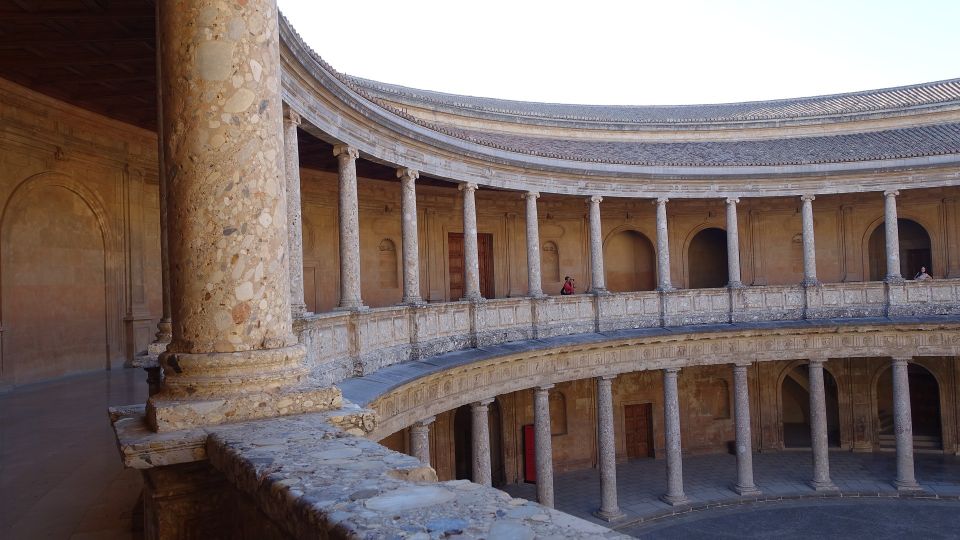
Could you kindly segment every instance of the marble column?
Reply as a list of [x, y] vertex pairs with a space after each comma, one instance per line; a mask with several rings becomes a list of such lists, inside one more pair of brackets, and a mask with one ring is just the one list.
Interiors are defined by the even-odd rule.
[[537, 203], [540, 194], [537, 192], [528, 192], [523, 195], [526, 200], [526, 230], [528, 285], [528, 297], [540, 297], [544, 296], [542, 289], [541, 262]]
[[802, 208], [801, 206], [802, 227], [803, 263], [804, 276], [802, 284], [806, 286], [813, 286], [819, 284], [817, 277], [816, 266], [816, 261], [814, 225], [812, 202], [815, 198], [815, 195], [801, 195]]
[[486, 486], [492, 486], [491, 455], [489, 424], [489, 406], [494, 399], [485, 399], [471, 404], [472, 420], [472, 449], [473, 461], [472, 466], [473, 482]]
[[[157, 83], [156, 88], [157, 111], [158, 169], [160, 228], [161, 280], [162, 314], [158, 323], [154, 341], [148, 347], [148, 353], [152, 356], [157, 356], [165, 350], [172, 338], [168, 235], [168, 211], [167, 178], [165, 170], [162, 102], [163, 104], [163, 85]], [[156, 29], [156, 81], [163, 81], [161, 70], [162, 63], [161, 50], [162, 42], [158, 25]], [[148, 374], [148, 384], [152, 381], [157, 385], [150, 387], [158, 391], [162, 376], [158, 365], [145, 368]], [[156, 15], [159, 20], [159, 6], [156, 6]]]
[[749, 363], [734, 364], [734, 393], [735, 415], [736, 445], [737, 468], [738, 472], [737, 481], [733, 488], [735, 492], [743, 496], [755, 496], [761, 493], [754, 483], [752, 456], [752, 444], [748, 374]]
[[666, 203], [670, 200], [665, 197], [661, 197], [656, 200], [656, 227], [658, 290], [665, 291], [673, 290], [671, 279], [670, 270], [669, 240], [667, 220]]
[[304, 296], [302, 218], [298, 137], [297, 129], [301, 122], [299, 114], [289, 108], [283, 118], [284, 138], [284, 167], [286, 179], [288, 243], [288, 250], [290, 281], [290, 301], [293, 318], [301, 317], [307, 312]]
[[403, 303], [413, 305], [424, 304], [423, 300], [420, 294], [419, 251], [417, 215], [417, 207], [415, 181], [420, 177], [418, 171], [408, 168], [399, 168], [396, 175], [401, 181], [402, 233]]
[[885, 240], [887, 267], [887, 273], [884, 281], [896, 283], [903, 282], [904, 278], [902, 277], [900, 268], [898, 223], [896, 201], [899, 191], [894, 190], [890, 190], [883, 193], [885, 201], [884, 208]]
[[663, 372], [664, 408], [664, 417], [666, 452], [667, 493], [660, 498], [665, 502], [674, 506], [685, 504], [690, 502], [684, 493], [682, 471], [682, 452], [679, 401], [677, 380], [680, 368], [667, 368]]
[[475, 192], [479, 186], [472, 183], [461, 183], [459, 187], [463, 194], [464, 276], [464, 299], [474, 301], [482, 299], [480, 290], [476, 203], [475, 202]]
[[896, 441], [897, 461], [897, 477], [894, 484], [898, 491], [905, 492], [917, 491], [921, 489], [916, 480], [913, 453], [913, 440], [908, 365], [912, 357], [893, 357], [892, 362], [893, 396], [894, 414], [894, 428]]
[[333, 153], [338, 158], [339, 180], [339, 244], [340, 266], [340, 296], [339, 309], [354, 310], [364, 308], [361, 293], [360, 255], [359, 220], [356, 163], [359, 153], [357, 149], [344, 144], [334, 145]]
[[616, 445], [614, 427], [614, 419], [612, 389], [612, 382], [616, 375], [597, 376], [598, 444], [598, 456], [601, 486], [601, 502], [599, 510], [595, 512], [596, 516], [607, 521], [613, 521], [624, 516], [618, 506], [616, 467]]
[[816, 491], [829, 492], [838, 490], [830, 478], [828, 442], [828, 433], [825, 392], [823, 360], [811, 359], [809, 363], [809, 386], [811, 434], [814, 474], [810, 484]]
[[414, 423], [411, 427], [411, 448], [413, 457], [415, 457], [422, 463], [429, 466], [431, 465], [429, 433], [429, 426], [435, 421], [435, 417], [431, 417]]
[[726, 216], [727, 240], [728, 262], [728, 274], [729, 280], [728, 287], [733, 288], [742, 287], [740, 263], [740, 255], [738, 233], [737, 204], [741, 201], [737, 198], [726, 198]]
[[587, 199], [589, 206], [589, 220], [591, 271], [591, 292], [595, 294], [602, 294], [606, 292], [603, 256], [602, 237], [602, 232], [600, 208], [601, 196], [592, 196]]
[[[149, 399], [145, 416], [152, 429], [161, 431], [305, 411], [320, 404], [290, 394], [305, 376], [304, 349], [292, 331], [289, 282], [286, 186], [283, 167], [283, 140], [278, 19], [275, 0], [253, 0], [229, 6], [210, 0], [183, 0], [174, 6], [159, 2], [159, 32], [161, 39], [162, 131], [168, 202], [168, 236], [172, 314], [172, 341], [159, 360], [166, 376], [161, 391]], [[234, 26], [238, 20], [246, 30], [237, 32], [213, 31]]]
[[549, 389], [555, 386], [551, 384], [535, 387], [534, 392], [535, 453], [535, 457], [537, 481], [537, 499], [540, 504], [552, 508], [554, 505], [553, 474], [552, 437], [549, 400]]

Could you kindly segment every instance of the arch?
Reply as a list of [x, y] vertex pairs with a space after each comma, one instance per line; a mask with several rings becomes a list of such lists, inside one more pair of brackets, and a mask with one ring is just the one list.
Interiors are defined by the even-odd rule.
[[690, 289], [723, 287], [727, 285], [729, 281], [727, 258], [726, 230], [716, 227], [704, 227], [691, 238], [687, 249], [688, 285]]
[[379, 282], [380, 288], [393, 289], [399, 288], [399, 283], [398, 268], [399, 262], [395, 244], [390, 238], [384, 238], [380, 243], [378, 247], [378, 262]]
[[454, 446], [454, 479], [460, 480], [461, 479], [473, 480], [473, 475], [472, 465], [473, 461], [472, 418], [471, 406], [468, 404], [458, 407], [455, 411], [452, 425]]
[[[931, 238], [925, 227], [916, 221], [905, 218], [897, 218], [900, 253], [900, 273], [906, 279], [911, 279], [919, 270], [922, 265], [927, 268], [928, 273], [933, 273], [932, 248]], [[866, 250], [868, 262], [868, 271], [867, 275], [870, 281], [882, 281], [886, 276], [887, 271], [886, 260], [886, 244], [884, 224], [882, 219], [874, 225], [866, 244]]]
[[553, 241], [547, 241], [542, 244], [542, 279], [544, 282], [553, 283], [561, 281], [559, 262], [560, 258], [557, 244]]
[[625, 292], [654, 290], [656, 286], [656, 258], [653, 245], [649, 239], [642, 233], [633, 229], [624, 229], [610, 234], [606, 239], [603, 250], [604, 258], [604, 266], [607, 288], [612, 292]]
[[[933, 371], [912, 360], [908, 365], [908, 376], [910, 395], [911, 417], [914, 445], [914, 449], [943, 450], [942, 399], [941, 382]], [[893, 418], [893, 402], [892, 369], [888, 362], [874, 373], [872, 388], [875, 442], [878, 448], [895, 448], [895, 440]]]
[[0, 307], [4, 328], [4, 354], [0, 367], [0, 378], [18, 384], [93, 369], [109, 369], [112, 353], [120, 349], [120, 315], [116, 307], [121, 294], [122, 277], [118, 238], [111, 229], [103, 201], [92, 190], [63, 173], [45, 172], [26, 178], [14, 189], [0, 216]]
[[[811, 439], [809, 381], [808, 361], [800, 360], [791, 363], [781, 372], [777, 382], [778, 404], [780, 416], [781, 440], [785, 448], [811, 448]], [[826, 401], [828, 445], [832, 447], [840, 447], [840, 400], [838, 380], [825, 364], [824, 369], [824, 385]]]

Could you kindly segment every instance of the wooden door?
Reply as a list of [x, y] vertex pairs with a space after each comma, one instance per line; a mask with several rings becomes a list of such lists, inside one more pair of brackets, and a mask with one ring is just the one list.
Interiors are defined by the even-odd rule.
[[522, 432], [523, 436], [524, 474], [524, 482], [529, 483], [536, 483], [536, 470], [535, 433], [533, 424], [523, 425]]
[[450, 301], [455, 301], [461, 299], [464, 294], [464, 239], [462, 233], [448, 233], [448, 240], [449, 266]]
[[652, 414], [652, 403], [624, 405], [625, 423], [625, 434], [628, 459], [654, 457]]
[[[450, 300], [455, 301], [463, 298], [465, 290], [464, 261], [464, 238], [462, 233], [448, 233], [448, 254], [449, 258]], [[495, 298], [495, 293], [493, 249], [493, 239], [491, 233], [478, 233], [478, 249], [480, 288], [481, 295], [485, 298]]]
[[493, 241], [492, 234], [488, 233], [478, 233], [478, 249], [480, 289], [481, 295], [485, 298], [495, 298], [494, 270], [493, 253]]

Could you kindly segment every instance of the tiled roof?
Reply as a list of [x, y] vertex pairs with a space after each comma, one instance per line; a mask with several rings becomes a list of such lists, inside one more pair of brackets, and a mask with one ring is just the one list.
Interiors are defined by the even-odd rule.
[[518, 101], [458, 95], [393, 85], [343, 74], [345, 79], [376, 97], [387, 99], [399, 99], [471, 111], [525, 117], [576, 121], [639, 124], [767, 121], [843, 115], [891, 112], [917, 107], [926, 107], [955, 103], [960, 106], [960, 79], [954, 79], [893, 88], [802, 98], [721, 104], [654, 106], [617, 106], [560, 104]]

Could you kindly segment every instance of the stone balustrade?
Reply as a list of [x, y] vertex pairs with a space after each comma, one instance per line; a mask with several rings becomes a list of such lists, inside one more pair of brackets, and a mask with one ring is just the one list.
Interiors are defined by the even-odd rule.
[[390, 365], [454, 351], [530, 339], [640, 328], [689, 326], [748, 322], [938, 316], [960, 313], [960, 278], [920, 282], [891, 283], [877, 282], [833, 283], [814, 286], [778, 285], [736, 288], [654, 291], [531, 298], [526, 297], [401, 306], [313, 315], [296, 322], [296, 330], [307, 349], [307, 360], [316, 379], [325, 384], [335, 383], [351, 376], [368, 374]]

